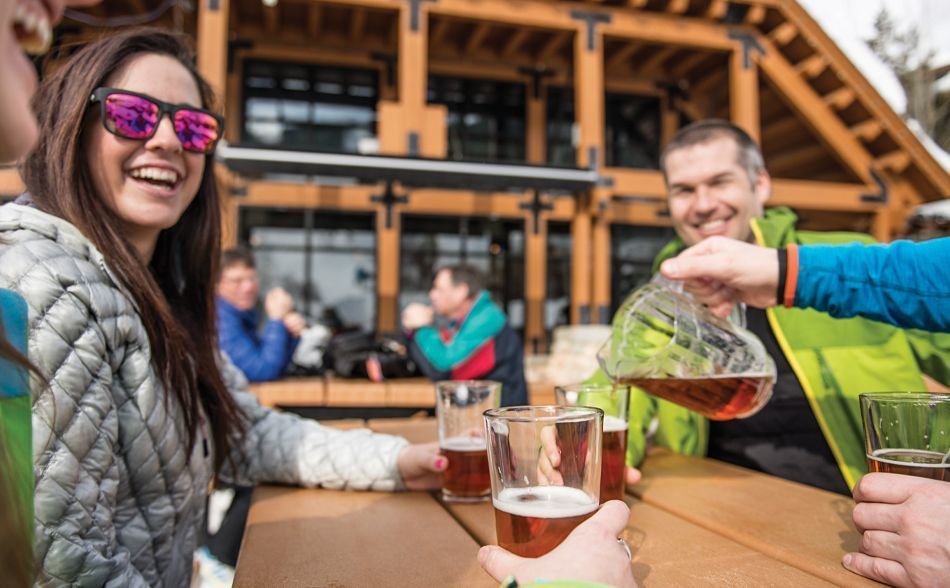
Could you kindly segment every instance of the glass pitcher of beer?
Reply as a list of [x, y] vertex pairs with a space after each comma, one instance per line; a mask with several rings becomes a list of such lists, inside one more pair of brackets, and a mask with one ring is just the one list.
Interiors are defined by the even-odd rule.
[[776, 375], [775, 364], [758, 338], [736, 322], [715, 316], [678, 285], [658, 276], [648, 284], [632, 293], [623, 303], [614, 318], [611, 337], [598, 352], [598, 360], [605, 373], [615, 382], [639, 387], [653, 395], [678, 404], [714, 420], [751, 417], [769, 401]]

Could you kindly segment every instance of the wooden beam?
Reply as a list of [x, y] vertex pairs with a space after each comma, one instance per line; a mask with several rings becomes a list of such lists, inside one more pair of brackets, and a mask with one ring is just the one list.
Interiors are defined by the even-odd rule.
[[642, 46], [634, 42], [627, 42], [627, 43], [607, 58], [605, 62], [605, 69], [609, 70], [620, 65], [631, 57]]
[[666, 11], [677, 15], [682, 15], [689, 9], [690, 5], [690, 0], [670, 0], [666, 8]]
[[[592, 295], [591, 322], [597, 324], [609, 324], [611, 319], [610, 313], [611, 297], [611, 224], [606, 215], [599, 214], [592, 219], [591, 236], [591, 265]], [[595, 190], [594, 197], [595, 201], [602, 202], [605, 209], [609, 204], [610, 191], [601, 187]]]
[[883, 208], [880, 203], [867, 202], [861, 197], [869, 192], [869, 187], [861, 184], [834, 182], [822, 182], [773, 178], [772, 182], [773, 192], [768, 202], [769, 206], [788, 206], [794, 208], [822, 211], [868, 212]]
[[695, 97], [704, 96], [711, 92], [714, 87], [720, 86], [729, 82], [723, 72], [718, 70], [712, 70], [702, 78], [689, 85], [689, 91], [691, 95]]
[[760, 137], [759, 87], [757, 70], [754, 57], [750, 54], [751, 63], [746, 63], [745, 49], [741, 46], [737, 46], [730, 57], [729, 83], [730, 89], [730, 117], [731, 121], [747, 132], [752, 138], [758, 142]]
[[544, 164], [546, 160], [546, 133], [547, 129], [546, 94], [543, 87], [538, 98], [534, 98], [533, 93], [529, 95], [526, 107], [527, 112], [526, 129], [526, 159], [529, 164]]
[[430, 45], [430, 50], [436, 50], [440, 48], [450, 28], [450, 21], [447, 19], [437, 19], [430, 30], [432, 30], [429, 43]]
[[647, 58], [635, 69], [645, 76], [648, 76], [653, 73], [666, 73], [659, 68], [674, 54], [679, 51], [679, 47], [665, 46], [657, 49], [652, 55]]
[[820, 53], [816, 53], [811, 56], [801, 61], [795, 65], [796, 71], [801, 75], [809, 79], [813, 79], [817, 77], [829, 66], [826, 57]]
[[606, 168], [602, 171], [604, 176], [612, 180], [613, 193], [617, 195], [655, 198], [659, 200], [666, 200], [666, 187], [661, 172], [654, 170], [638, 170], [626, 168]]
[[376, 217], [376, 294], [377, 298], [376, 327], [379, 332], [393, 331], [399, 327], [398, 303], [399, 283], [400, 233], [401, 217], [399, 210], [391, 210], [391, 223], [387, 226], [387, 212], [384, 205], [379, 205]]
[[696, 67], [700, 65], [704, 61], [711, 57], [710, 53], [699, 51], [695, 51], [680, 60], [670, 68], [670, 75], [676, 79], [681, 79]]
[[773, 170], [777, 173], [793, 170], [819, 159], [827, 157], [827, 153], [823, 145], [811, 142], [807, 142], [804, 146], [785, 150], [772, 157], [766, 162], [769, 169]]
[[768, 34], [768, 36], [776, 45], [781, 46], [787, 45], [798, 35], [799, 31], [796, 25], [791, 21], [785, 21]]
[[208, 2], [199, 2], [197, 41], [197, 66], [198, 70], [211, 86], [221, 104], [226, 104], [228, 36], [229, 30], [230, 0], [218, 0], [217, 7], [214, 11]]
[[[599, 26], [590, 31], [586, 26], [579, 24], [574, 38], [575, 106], [575, 117], [580, 132], [577, 163], [582, 168], [603, 166], [604, 161], [604, 92], [603, 57], [604, 37], [599, 30], [604, 27]], [[593, 50], [589, 48], [588, 34], [594, 34]]]
[[911, 163], [911, 159], [907, 152], [901, 149], [898, 149], [876, 159], [875, 164], [878, 168], [891, 170], [897, 174], [903, 173]]
[[729, 3], [725, 0], [712, 0], [709, 5], [704, 15], [706, 19], [716, 20], [720, 20], [727, 14]]
[[465, 55], [471, 55], [477, 51], [480, 47], [485, 38], [491, 30], [490, 26], [486, 23], [476, 23], [473, 29], [465, 43], [463, 53]]
[[23, 192], [25, 188], [23, 183], [15, 167], [5, 167], [0, 169], [0, 195], [13, 197], [17, 196]]
[[794, 115], [788, 115], [769, 125], [762, 128], [762, 141], [763, 145], [767, 144], [778, 143], [788, 138], [788, 136], [804, 126]]
[[349, 38], [354, 41], [359, 40], [363, 33], [366, 15], [366, 11], [357, 7], [354, 12], [350, 25]]
[[759, 40], [765, 49], [765, 54], [758, 57], [760, 69], [769, 79], [787, 105], [795, 111], [827, 145], [829, 151], [842, 161], [849, 170], [869, 186], [874, 186], [875, 182], [870, 175], [872, 160], [864, 146], [850, 133], [845, 125], [809, 84], [800, 77], [782, 55], [768, 40], [763, 38]]
[[524, 288], [525, 300], [525, 343], [528, 350], [533, 353], [539, 353], [543, 351], [545, 333], [544, 310], [546, 298], [547, 256], [547, 222], [543, 216], [538, 221], [538, 231], [533, 231], [534, 217], [529, 211], [524, 218], [525, 226]]
[[851, 127], [850, 131], [853, 135], [866, 143], [872, 142], [878, 138], [884, 130], [880, 122], [874, 118], [869, 118], [863, 122]]
[[570, 33], [555, 33], [551, 39], [541, 48], [537, 55], [537, 59], [542, 62], [549, 59], [562, 49], [564, 45], [570, 41], [571, 35]]
[[842, 86], [842, 87], [826, 95], [822, 98], [826, 104], [838, 111], [842, 111], [852, 105], [856, 99], [856, 93], [848, 86]]
[[531, 32], [531, 30], [526, 28], [519, 28], [508, 40], [503, 46], [499, 55], [504, 58], [509, 58], [518, 52], [525, 40]]
[[627, 5], [633, 8], [640, 9], [646, 6], [649, 0], [628, 0]]
[[271, 35], [276, 34], [278, 30], [280, 21], [279, 4], [271, 7], [262, 6], [264, 25], [264, 30]]
[[611, 15], [611, 21], [601, 27], [605, 36], [635, 39], [642, 42], [683, 47], [711, 49], [725, 51], [731, 50], [733, 42], [728, 35], [729, 29], [726, 25], [695, 18], [686, 18], [662, 14], [654, 15], [642, 12], [614, 11]]
[[307, 26], [308, 35], [312, 38], [317, 38], [320, 36], [322, 17], [322, 5], [317, 2], [311, 2], [308, 7]]
[[764, 21], [766, 14], [766, 7], [761, 4], [753, 4], [748, 9], [745, 16], [745, 22], [752, 25], [759, 25]]
[[587, 202], [589, 198], [588, 194], [578, 195], [578, 206], [571, 225], [572, 247], [571, 272], [571, 324], [589, 324], [592, 318], [590, 305], [591, 301], [591, 224], [592, 220]]

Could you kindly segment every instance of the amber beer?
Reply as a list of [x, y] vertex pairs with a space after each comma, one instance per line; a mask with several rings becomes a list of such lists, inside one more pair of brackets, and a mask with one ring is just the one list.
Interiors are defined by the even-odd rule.
[[524, 557], [537, 557], [547, 553], [556, 547], [581, 523], [591, 516], [598, 507], [597, 501], [580, 489], [563, 486], [540, 486], [525, 488], [509, 488], [502, 491], [493, 499], [498, 545], [515, 554]]
[[455, 499], [481, 499], [491, 494], [491, 486], [486, 443], [483, 438], [469, 437], [453, 437], [441, 442], [441, 453], [448, 459], [448, 467], [443, 473], [443, 491], [446, 496]]
[[622, 418], [605, 415], [603, 436], [600, 493], [600, 502], [603, 503], [609, 500], [622, 500], [624, 496], [625, 482], [625, 460], [627, 445], [628, 423]]
[[750, 416], [762, 408], [768, 396], [760, 397], [759, 392], [765, 386], [771, 386], [774, 382], [774, 378], [762, 375], [745, 375], [688, 379], [666, 378], [641, 378], [623, 379], [621, 383], [639, 387], [651, 394], [700, 413], [712, 420], [726, 420]]
[[946, 461], [946, 457], [943, 453], [923, 450], [901, 449], [880, 449], [867, 456], [869, 472], [881, 472], [916, 476], [941, 481], [950, 482], [950, 462]]

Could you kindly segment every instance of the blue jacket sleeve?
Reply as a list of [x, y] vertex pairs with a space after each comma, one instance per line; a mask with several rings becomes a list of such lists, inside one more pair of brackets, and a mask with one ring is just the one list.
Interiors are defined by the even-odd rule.
[[281, 376], [291, 357], [295, 346], [292, 344], [294, 340], [280, 320], [268, 320], [261, 334], [259, 343], [243, 329], [239, 319], [235, 316], [219, 315], [220, 347], [251, 382], [273, 380]]
[[898, 241], [888, 245], [803, 245], [799, 247], [799, 270], [795, 298], [795, 306], [823, 311], [837, 318], [861, 316], [905, 328], [914, 328], [940, 332], [950, 331], [950, 237], [919, 243]]

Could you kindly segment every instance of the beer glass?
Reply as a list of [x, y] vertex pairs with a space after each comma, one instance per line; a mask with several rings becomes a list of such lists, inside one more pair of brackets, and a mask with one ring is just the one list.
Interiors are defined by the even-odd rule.
[[535, 557], [545, 554], [560, 544], [575, 527], [593, 514], [599, 505], [601, 462], [601, 436], [604, 412], [597, 407], [531, 406], [492, 409], [485, 412], [492, 494], [498, 545], [520, 556]]
[[669, 281], [659, 277], [629, 295], [615, 315], [611, 337], [598, 352], [598, 360], [605, 373], [615, 382], [639, 387], [653, 395], [678, 404], [714, 420], [726, 420], [751, 416], [763, 407], [771, 397], [776, 372], [774, 363], [757, 337], [741, 326], [713, 315], [701, 304]]
[[487, 500], [491, 492], [485, 439], [483, 411], [498, 406], [501, 384], [491, 381], [444, 381], [436, 383], [437, 399], [436, 408], [438, 432], [441, 452], [448, 460], [448, 467], [443, 473], [442, 499], [451, 502], [474, 502]]
[[889, 393], [864, 393], [859, 396], [864, 426], [868, 467], [870, 472], [882, 472], [911, 475], [950, 482], [950, 394], [893, 392]]
[[601, 504], [610, 500], [623, 500], [626, 480], [624, 475], [628, 427], [630, 390], [628, 386], [605, 384], [579, 384], [570, 386], [556, 387], [555, 391], [558, 403], [567, 406], [592, 406], [602, 409], [605, 413], [603, 424], [601, 461], [600, 500]]

